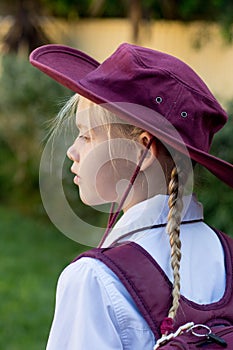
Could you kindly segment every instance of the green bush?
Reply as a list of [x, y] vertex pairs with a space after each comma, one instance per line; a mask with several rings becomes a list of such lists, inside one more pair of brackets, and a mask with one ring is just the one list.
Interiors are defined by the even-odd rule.
[[[204, 207], [205, 218], [208, 223], [226, 232], [233, 236], [232, 218], [233, 198], [233, 190], [219, 180], [209, 172], [199, 165], [196, 173], [197, 177], [196, 191], [201, 202], [203, 203]], [[232, 145], [233, 125], [233, 101], [227, 104], [227, 109], [229, 116], [228, 122], [220, 132], [215, 136], [211, 150], [212, 154], [233, 164], [233, 149]]]
[[0, 80], [0, 94], [1, 98], [0, 107], [0, 143], [1, 147], [0, 156], [1, 163], [0, 178], [0, 192], [1, 202], [15, 204], [30, 208], [34, 205], [34, 201], [38, 201], [38, 181], [40, 157], [43, 147], [43, 140], [46, 134], [46, 123], [52, 119], [63, 103], [71, 94], [69, 90], [64, 88], [46, 76], [30, 65], [27, 59], [12, 55], [2, 56], [2, 72]]

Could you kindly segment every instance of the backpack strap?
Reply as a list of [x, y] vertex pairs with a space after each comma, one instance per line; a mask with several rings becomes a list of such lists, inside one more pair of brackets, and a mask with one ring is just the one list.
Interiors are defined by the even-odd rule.
[[[162, 322], [167, 315], [172, 302], [172, 285], [165, 273], [158, 264], [147, 251], [137, 244], [133, 242], [127, 242], [125, 244], [109, 248], [95, 248], [83, 253], [74, 260], [75, 261], [82, 257], [89, 257], [97, 259], [101, 261], [106, 265], [116, 274], [131, 296], [139, 310], [151, 329], [156, 339], [161, 338], [160, 326]], [[229, 320], [230, 324], [233, 324], [233, 292], [232, 287], [233, 277], [233, 239], [221, 232], [214, 229], [220, 240], [223, 246], [225, 254], [226, 274], [226, 290], [222, 299], [218, 302], [206, 305], [199, 305], [181, 296], [180, 305], [176, 319], [176, 328], [192, 320], [196, 323], [205, 323], [210, 319], [217, 319], [221, 318]]]
[[230, 255], [229, 253], [229, 258], [230, 258], [232, 262], [232, 267], [233, 265], [233, 241], [232, 237], [230, 237], [226, 234], [225, 233], [214, 228], [212, 228], [217, 234], [221, 242], [224, 244], [225, 241], [225, 245], [228, 247], [229, 251]]
[[130, 242], [122, 245], [111, 248], [95, 248], [80, 255], [76, 260], [82, 257], [90, 257], [98, 259], [107, 265], [119, 278], [133, 299], [136, 305], [157, 339], [161, 336], [160, 331], [160, 325], [162, 321], [167, 314], [172, 301], [171, 296], [171, 284], [164, 272], [148, 252], [134, 242]]

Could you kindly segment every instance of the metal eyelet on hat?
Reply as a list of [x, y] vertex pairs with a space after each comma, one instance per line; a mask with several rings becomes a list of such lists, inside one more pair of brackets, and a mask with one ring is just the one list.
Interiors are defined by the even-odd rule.
[[180, 115], [181, 115], [182, 118], [187, 118], [188, 114], [186, 111], [182, 111]]
[[155, 99], [156, 103], [160, 104], [160, 102], [161, 104], [163, 100], [161, 96], [157, 96]]

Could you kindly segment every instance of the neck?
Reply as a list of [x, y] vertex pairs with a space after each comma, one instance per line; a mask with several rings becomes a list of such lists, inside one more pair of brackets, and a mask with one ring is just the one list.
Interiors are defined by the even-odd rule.
[[123, 211], [125, 212], [130, 208], [136, 204], [153, 197], [156, 195], [161, 194], [167, 194], [167, 186], [164, 185], [164, 181], [160, 181], [159, 178], [155, 178], [154, 175], [152, 178], [147, 174], [140, 172], [140, 173], [128, 196], [125, 201], [125, 203], [123, 207]]

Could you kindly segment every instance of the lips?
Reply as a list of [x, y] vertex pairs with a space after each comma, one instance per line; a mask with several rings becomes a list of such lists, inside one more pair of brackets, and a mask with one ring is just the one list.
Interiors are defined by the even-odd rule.
[[80, 179], [81, 178], [77, 175], [76, 174], [73, 180], [73, 182], [77, 185], [79, 185]]
[[71, 170], [71, 172], [75, 175], [73, 181], [76, 185], [79, 185], [80, 179], [80, 177], [77, 173], [77, 168], [75, 172], [74, 165], [72, 165]]

